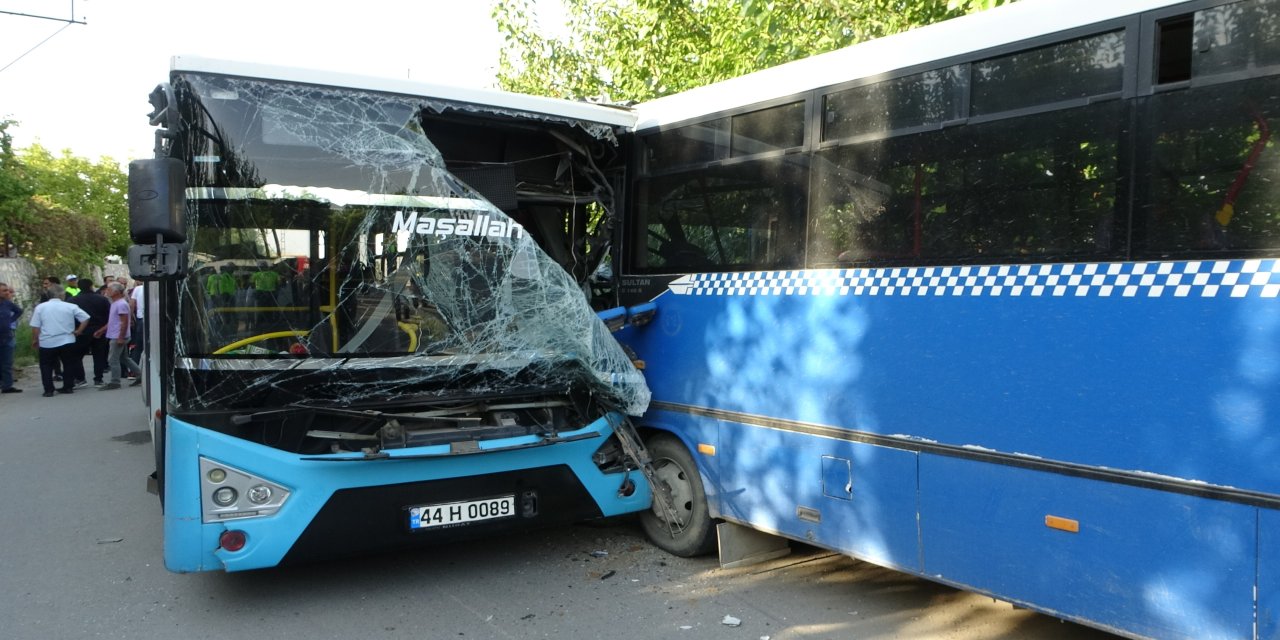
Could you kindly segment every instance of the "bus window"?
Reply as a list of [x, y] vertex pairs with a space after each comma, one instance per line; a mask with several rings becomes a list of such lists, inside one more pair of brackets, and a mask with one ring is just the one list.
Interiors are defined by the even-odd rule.
[[727, 134], [728, 120], [724, 118], [686, 126], [652, 134], [644, 138], [648, 171], [660, 171], [665, 169], [701, 163], [723, 158], [727, 155], [728, 143]]
[[1194, 79], [1222, 73], [1228, 73], [1280, 64], [1280, 3], [1275, 0], [1249, 0], [1207, 9], [1195, 13], [1192, 37], [1193, 54], [1191, 74]]
[[938, 126], [945, 122], [962, 117], [965, 65], [956, 65], [882, 82], [856, 87], [829, 94], [824, 99], [823, 140], [838, 140], [869, 134], [904, 130], [931, 125]]
[[1119, 165], [1119, 141], [1124, 137], [1124, 107], [1119, 102], [1083, 107], [832, 148], [816, 154], [809, 240], [809, 262], [813, 267], [887, 261], [1017, 261], [1035, 257], [1054, 259], [1103, 257], [1123, 248], [1112, 239], [1118, 190], [1124, 188]]
[[1125, 50], [1124, 31], [1116, 31], [973, 63], [972, 70], [971, 114], [975, 116], [1086, 98], [1122, 91]]
[[729, 270], [783, 268], [798, 265], [801, 254], [807, 171], [796, 163], [778, 160], [739, 164], [653, 178], [639, 183], [639, 215], [634, 223], [636, 233], [632, 248], [637, 267], [654, 272], [677, 272], [694, 269]]
[[1280, 82], [1273, 77], [1154, 95], [1144, 104], [1144, 141], [1150, 166], [1138, 177], [1149, 196], [1139, 200], [1137, 228], [1146, 235], [1138, 252], [1160, 257], [1183, 252], [1249, 252], [1280, 248], [1280, 221], [1274, 214], [1280, 170], [1272, 136], [1280, 111]]
[[805, 115], [804, 102], [796, 102], [731, 117], [731, 157], [740, 157], [770, 151], [799, 147], [804, 144], [804, 123]]

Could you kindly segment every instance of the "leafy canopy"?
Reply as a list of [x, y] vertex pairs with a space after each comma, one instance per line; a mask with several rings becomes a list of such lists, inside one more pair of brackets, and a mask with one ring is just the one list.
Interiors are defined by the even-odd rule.
[[25, 167], [15, 153], [12, 146], [12, 136], [7, 130], [16, 123], [11, 120], [0, 120], [0, 257], [6, 257], [11, 246], [22, 239], [15, 231], [18, 226], [27, 222], [31, 214], [29, 202], [34, 193], [34, 189], [26, 173]]
[[493, 16], [505, 40], [499, 63], [498, 80], [503, 89], [536, 95], [626, 103], [656, 98], [891, 34], [1003, 4], [1001, 0], [562, 0], [567, 16], [567, 34], [557, 35], [540, 28], [535, 9], [540, 0], [496, 0]]
[[124, 255], [128, 246], [127, 177], [115, 160], [105, 157], [94, 162], [75, 156], [67, 149], [57, 156], [38, 144], [15, 151], [8, 128], [17, 123], [4, 119], [0, 124], [0, 256], [16, 255], [29, 259], [41, 274], [84, 272], [88, 267], [102, 264], [105, 256], [111, 254]]
[[70, 150], [64, 150], [57, 156], [39, 144], [33, 144], [20, 153], [36, 193], [54, 206], [94, 219], [105, 231], [105, 249], [109, 254], [124, 255], [131, 243], [128, 231], [127, 176], [116, 161], [108, 157], [104, 157], [95, 162], [72, 154]]

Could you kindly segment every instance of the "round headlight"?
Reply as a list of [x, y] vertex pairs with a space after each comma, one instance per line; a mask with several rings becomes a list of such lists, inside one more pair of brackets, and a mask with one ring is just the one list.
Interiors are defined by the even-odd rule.
[[272, 498], [272, 492], [270, 488], [264, 485], [256, 485], [248, 490], [247, 497], [249, 501], [257, 505], [261, 505], [266, 503]]
[[222, 487], [215, 491], [212, 496], [213, 501], [220, 506], [224, 507], [229, 506], [235, 502], [237, 497], [237, 492], [232, 487]]
[[226, 470], [219, 468], [213, 468], [208, 471], [207, 476], [209, 481], [213, 483], [221, 483], [226, 479], [227, 475]]

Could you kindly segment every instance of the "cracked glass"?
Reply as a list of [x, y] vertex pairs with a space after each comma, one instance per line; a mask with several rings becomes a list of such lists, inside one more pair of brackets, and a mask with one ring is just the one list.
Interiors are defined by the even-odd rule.
[[[646, 408], [650, 394], [639, 372], [590, 307], [580, 283], [542, 249], [529, 231], [457, 177], [424, 130], [424, 117], [453, 111], [479, 117], [532, 120], [602, 144], [615, 145], [610, 126], [501, 108], [358, 90], [190, 73], [174, 75], [173, 86], [181, 121], [169, 151], [187, 164], [187, 235], [191, 262], [168, 312], [177, 319], [175, 367], [168, 373], [171, 404], [178, 412], [207, 414], [204, 421], [227, 431], [260, 422], [258, 440], [290, 450], [320, 452], [358, 449], [387, 423], [383, 418], [363, 427], [348, 414], [327, 423], [320, 408], [378, 413], [403, 409], [402, 417], [460, 425], [469, 420], [515, 429], [530, 424], [570, 426], [611, 409], [638, 416]], [[315, 409], [260, 421], [253, 413], [283, 407]], [[214, 413], [236, 411], [220, 420]]]

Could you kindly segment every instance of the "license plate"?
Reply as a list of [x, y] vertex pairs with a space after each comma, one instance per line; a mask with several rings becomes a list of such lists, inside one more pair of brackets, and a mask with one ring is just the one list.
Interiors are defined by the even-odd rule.
[[515, 515], [515, 495], [506, 495], [478, 500], [464, 501], [415, 506], [409, 509], [409, 525], [411, 530], [418, 530], [456, 526], [482, 521], [511, 517]]

